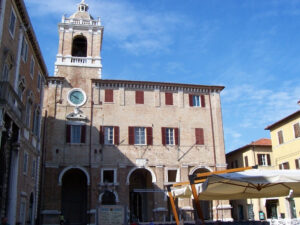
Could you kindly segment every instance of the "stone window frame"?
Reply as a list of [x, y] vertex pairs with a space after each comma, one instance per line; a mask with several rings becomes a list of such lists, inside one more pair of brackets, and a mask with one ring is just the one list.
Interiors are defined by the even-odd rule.
[[[14, 38], [16, 26], [17, 21], [17, 17], [14, 9], [12, 8], [14, 7], [11, 7], [11, 11], [9, 20], [8, 29], [10, 34], [12, 38]], [[14, 21], [12, 21], [12, 19], [14, 16]]]
[[[164, 170], [164, 184], [166, 185], [173, 184], [177, 182], [180, 182], [181, 177], [180, 174], [180, 168], [176, 167], [165, 167]], [[169, 170], [176, 171], [174, 170], [178, 171], [176, 173], [176, 178], [175, 182], [169, 182], [168, 171], [171, 171]]]
[[[118, 185], [119, 183], [117, 181], [117, 168], [101, 168], [100, 181], [100, 186], [111, 185]], [[108, 183], [104, 182], [103, 177], [104, 179], [104, 171], [113, 171], [114, 178], [113, 176], [113, 178], [114, 182], [110, 183], [112, 182]]]
[[24, 151], [23, 158], [23, 166], [22, 171], [24, 175], [27, 175], [28, 171], [29, 157], [29, 156], [28, 152]]

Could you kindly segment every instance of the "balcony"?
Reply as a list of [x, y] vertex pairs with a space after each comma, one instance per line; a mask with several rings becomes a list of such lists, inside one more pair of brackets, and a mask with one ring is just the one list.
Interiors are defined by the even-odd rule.
[[81, 66], [88, 67], [101, 68], [102, 66], [100, 57], [89, 57], [91, 56], [85, 57], [80, 57], [68, 55], [63, 56], [61, 55], [57, 55], [57, 59], [55, 65], [59, 65], [76, 66]]
[[68, 24], [81, 25], [88, 25], [97, 26], [101, 26], [101, 22], [99, 18], [99, 20], [93, 20], [83, 19], [67, 18], [63, 18], [62, 21], [62, 23]]
[[5, 81], [0, 81], [0, 105], [4, 105], [7, 109], [15, 115], [17, 119], [22, 120], [22, 112], [24, 108], [24, 104], [21, 101], [19, 97], [9, 82]]

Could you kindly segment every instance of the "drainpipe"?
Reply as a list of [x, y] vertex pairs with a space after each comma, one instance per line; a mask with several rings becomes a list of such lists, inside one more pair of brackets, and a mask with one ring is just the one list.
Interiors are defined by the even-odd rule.
[[[92, 154], [92, 135], [93, 117], [93, 107], [94, 103], [93, 98], [93, 84], [91, 81], [91, 104], [90, 121], [90, 132], [89, 149], [89, 169], [90, 177], [92, 177], [91, 156], [92, 158], [91, 152]], [[90, 224], [91, 219], [91, 215], [92, 199], [92, 191], [93, 179], [90, 179], [89, 197], [89, 208], [88, 223]], [[97, 224], [96, 222], [95, 220], [95, 224]], [[96, 220], [96, 215], [95, 218]]]

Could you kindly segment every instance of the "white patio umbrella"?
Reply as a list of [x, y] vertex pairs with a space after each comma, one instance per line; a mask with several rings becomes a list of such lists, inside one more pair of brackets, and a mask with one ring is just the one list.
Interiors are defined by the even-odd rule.
[[[300, 170], [264, 170], [254, 169], [252, 170], [247, 170], [243, 172], [237, 172], [218, 175], [210, 175], [204, 183], [195, 185], [199, 200], [232, 200], [236, 199], [261, 198], [287, 196], [291, 194], [294, 197], [300, 197]], [[190, 198], [192, 195], [191, 185], [185, 185], [178, 188], [172, 188], [172, 193], [175, 198]]]
[[291, 195], [294, 197], [300, 197], [300, 170], [263, 170], [255, 169], [253, 170], [249, 170], [242, 172], [238, 172], [219, 175], [213, 175], [209, 176], [205, 182], [197, 187], [198, 195], [199, 200], [232, 200], [237, 199], [258, 198], [262, 198], [286, 196]]

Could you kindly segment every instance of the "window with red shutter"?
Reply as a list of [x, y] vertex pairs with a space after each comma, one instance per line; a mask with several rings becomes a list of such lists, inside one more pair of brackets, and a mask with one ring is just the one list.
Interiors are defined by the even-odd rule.
[[277, 135], [278, 133], [278, 140], [279, 144], [282, 144], [284, 141], [283, 136], [283, 132], [282, 131], [278, 131]]
[[115, 145], [119, 145], [119, 135], [120, 131], [119, 133], [119, 127], [118, 126], [114, 126], [114, 143]]
[[201, 95], [201, 107], [205, 107], [205, 96], [203, 95]]
[[175, 145], [179, 145], [179, 129], [178, 128], [174, 128], [175, 134]]
[[168, 105], [173, 105], [173, 93], [165, 93], [165, 104]]
[[105, 92], [105, 102], [113, 102], [113, 90], [111, 89], [106, 89]]
[[197, 145], [204, 145], [204, 133], [203, 128], [195, 128], [195, 132], [196, 142]]
[[270, 154], [266, 154], [267, 156], [267, 162], [270, 167], [271, 165], [271, 163]]
[[104, 127], [102, 126], [100, 126], [99, 135], [99, 142], [100, 144], [104, 144]]
[[66, 125], [66, 143], [70, 143], [71, 141], [70, 142], [71, 134], [71, 125]]
[[128, 128], [129, 142], [128, 140], [129, 144], [130, 145], [134, 145], [134, 127], [128, 127]]
[[144, 104], [144, 92], [142, 91], [136, 91], [136, 104]]
[[166, 128], [164, 127], [161, 128], [162, 132], [162, 145], [166, 145]]
[[81, 141], [79, 142], [84, 143], [85, 143], [86, 139], [86, 125], [82, 125], [84, 126], [81, 126]]
[[152, 127], [148, 127], [146, 128], [147, 138], [147, 145], [153, 145], [153, 136]]
[[193, 104], [193, 95], [189, 94], [189, 104], [192, 108]]
[[262, 156], [262, 154], [257, 154], [258, 161], [258, 165], [263, 165]]

